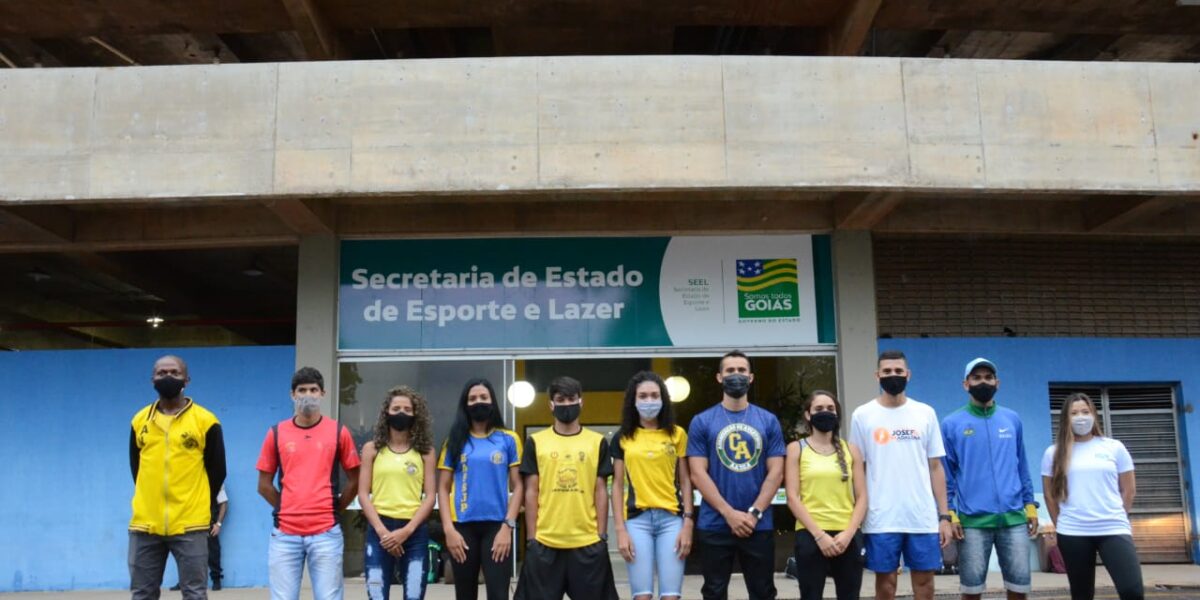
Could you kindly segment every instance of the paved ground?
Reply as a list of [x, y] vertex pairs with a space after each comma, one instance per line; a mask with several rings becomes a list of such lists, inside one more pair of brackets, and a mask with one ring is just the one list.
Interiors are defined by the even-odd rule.
[[[1200, 600], [1200, 565], [1147, 565], [1142, 568], [1148, 598], [1158, 600]], [[117, 590], [49, 592], [31, 592], [0, 594], [7, 600], [115, 600], [129, 598], [128, 592]], [[1035, 573], [1033, 577], [1034, 599], [1068, 599], [1065, 575]], [[209, 593], [212, 600], [261, 600], [269, 596], [264, 588], [238, 588]], [[798, 598], [798, 589], [795, 581], [781, 575], [775, 578], [780, 600], [794, 600]], [[938, 576], [936, 583], [939, 598], [957, 598], [957, 576]], [[1097, 568], [1097, 599], [1115, 599], [1110, 580], [1102, 568]], [[453, 600], [453, 587], [438, 583], [429, 586], [426, 596], [427, 600]], [[363, 580], [358, 578], [346, 581], [346, 598], [354, 600], [367, 598]], [[700, 598], [701, 576], [688, 576], [685, 581], [684, 599]], [[984, 598], [1004, 598], [999, 573], [991, 573], [988, 580], [989, 591]], [[735, 576], [730, 592], [730, 600], [741, 600], [747, 597], [740, 576]], [[862, 598], [873, 598], [873, 576], [867, 572], [864, 582]], [[906, 575], [901, 575], [899, 592], [902, 597], [912, 595]], [[163, 600], [173, 600], [180, 597], [180, 593], [163, 590]], [[622, 598], [629, 598], [629, 590], [623, 581], [617, 584]], [[826, 590], [826, 598], [833, 598], [833, 586], [831, 581]], [[301, 595], [302, 600], [312, 598], [307, 589]], [[485, 598], [481, 588], [480, 598]]]

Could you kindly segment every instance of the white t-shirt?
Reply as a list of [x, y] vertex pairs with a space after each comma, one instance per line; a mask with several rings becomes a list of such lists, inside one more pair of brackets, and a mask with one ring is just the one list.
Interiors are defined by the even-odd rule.
[[864, 533], [937, 533], [939, 529], [937, 506], [930, 481], [929, 459], [943, 457], [945, 452], [937, 417], [933, 407], [908, 397], [904, 404], [895, 408], [884, 407], [876, 398], [853, 412], [850, 440], [861, 449], [865, 461], [868, 510], [863, 529]]
[[215, 501], [219, 504], [228, 502], [228, 497], [226, 493], [224, 484], [223, 483], [219, 491]]
[[[1075, 442], [1071, 452], [1070, 463], [1067, 473], [1068, 499], [1059, 503], [1059, 513], [1056, 528], [1059, 533], [1078, 536], [1132, 535], [1132, 530], [1119, 490], [1119, 474], [1135, 470], [1131, 456], [1123, 444], [1115, 439], [1097, 436], [1086, 442]], [[1041, 472], [1044, 477], [1052, 477], [1055, 445], [1051, 445], [1044, 453]]]

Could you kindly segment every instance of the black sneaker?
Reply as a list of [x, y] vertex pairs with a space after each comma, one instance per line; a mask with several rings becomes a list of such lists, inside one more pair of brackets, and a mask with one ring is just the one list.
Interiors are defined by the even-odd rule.
[[221, 578], [217, 578], [213, 579], [212, 588], [211, 586], [212, 591], [219, 591], [222, 589]]
[[178, 583], [168, 589], [171, 591], [180, 591], [182, 587]]
[[786, 562], [785, 569], [784, 573], [786, 577], [793, 579], [798, 579], [798, 575], [797, 566], [796, 562], [795, 557], [789, 557]]

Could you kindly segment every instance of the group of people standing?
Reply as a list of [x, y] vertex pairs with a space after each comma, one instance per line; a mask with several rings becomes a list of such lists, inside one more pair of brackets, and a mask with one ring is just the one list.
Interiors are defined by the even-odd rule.
[[[580, 425], [584, 388], [575, 378], [558, 377], [547, 388], [554, 424], [522, 440], [506, 427], [492, 383], [478, 378], [464, 384], [448, 439], [435, 448], [429, 406], [419, 391], [403, 386], [389, 390], [361, 459], [347, 428], [320, 414], [325, 392], [322, 374], [306, 366], [294, 374], [291, 387], [296, 413], [268, 430], [258, 460], [259, 492], [274, 509], [268, 560], [271, 598], [297, 600], [304, 564], [308, 564], [315, 599], [341, 599], [343, 542], [337, 515], [357, 497], [368, 526], [365, 559], [368, 597], [389, 599], [392, 584], [401, 585], [405, 600], [423, 599], [430, 564], [428, 527], [436, 499], [458, 600], [475, 600], [481, 570], [488, 600], [507, 600], [517, 518], [524, 512], [526, 550], [514, 597], [521, 600], [618, 598], [608, 551], [608, 510], [613, 506], [617, 549], [627, 566], [633, 599], [681, 598], [685, 559], [699, 547], [704, 599], [725, 599], [736, 560], [751, 599], [774, 599], [775, 538], [772, 502], [782, 482], [796, 525], [794, 548], [801, 598], [819, 599], [830, 576], [841, 600], [858, 598], [864, 568], [874, 572], [876, 598], [894, 598], [900, 561], [910, 570], [916, 598], [932, 598], [943, 549], [957, 539], [962, 597], [981, 597], [992, 549], [996, 549], [1009, 599], [1022, 598], [1030, 591], [1029, 538], [1039, 527], [1019, 415], [994, 401], [1000, 383], [995, 363], [981, 358], [967, 364], [962, 385], [970, 401], [939, 423], [934, 409], [904, 394], [911, 374], [902, 352], [881, 353], [876, 372], [882, 394], [853, 411], [847, 440], [842, 438], [843, 411], [834, 393], [816, 390], [803, 402], [804, 438], [787, 444], [777, 416], [749, 402], [754, 377], [749, 356], [735, 350], [721, 357], [716, 377], [723, 390], [721, 401], [695, 416], [686, 430], [676, 422], [667, 386], [655, 372], [634, 374], [625, 391], [620, 430], [609, 439]], [[160, 398], [134, 417], [130, 451], [136, 491], [129, 538], [133, 598], [156, 598], [167, 551], [175, 553], [185, 598], [205, 598], [201, 538], [210, 525], [198, 508], [224, 480], [224, 447], [217, 418], [182, 394], [188, 376], [183, 360], [169, 355], [156, 362], [153, 379]], [[1078, 393], [1064, 402], [1057, 440], [1042, 458], [1043, 488], [1067, 569], [1073, 599], [1092, 598], [1095, 556], [1101, 555], [1122, 600], [1142, 598], [1141, 578], [1128, 517], [1134, 494], [1133, 463], [1121, 442], [1103, 436], [1094, 402]], [[161, 472], [163, 457], [184, 466]], [[349, 483], [339, 490], [338, 466]]]

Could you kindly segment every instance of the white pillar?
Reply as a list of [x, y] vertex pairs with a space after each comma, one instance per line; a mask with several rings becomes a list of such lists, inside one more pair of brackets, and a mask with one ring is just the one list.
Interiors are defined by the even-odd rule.
[[338, 375], [336, 359], [337, 335], [337, 305], [339, 248], [337, 238], [332, 235], [302, 235], [299, 246], [296, 321], [296, 367], [310, 366], [317, 368], [325, 377], [326, 401], [322, 409], [325, 415], [336, 416], [335, 405], [337, 401]]
[[878, 350], [878, 340], [872, 240], [870, 231], [835, 231], [832, 237], [832, 251], [837, 323], [838, 358], [838, 379], [841, 401], [847, 416], [855, 409], [878, 395], [877, 381], [873, 378]]

